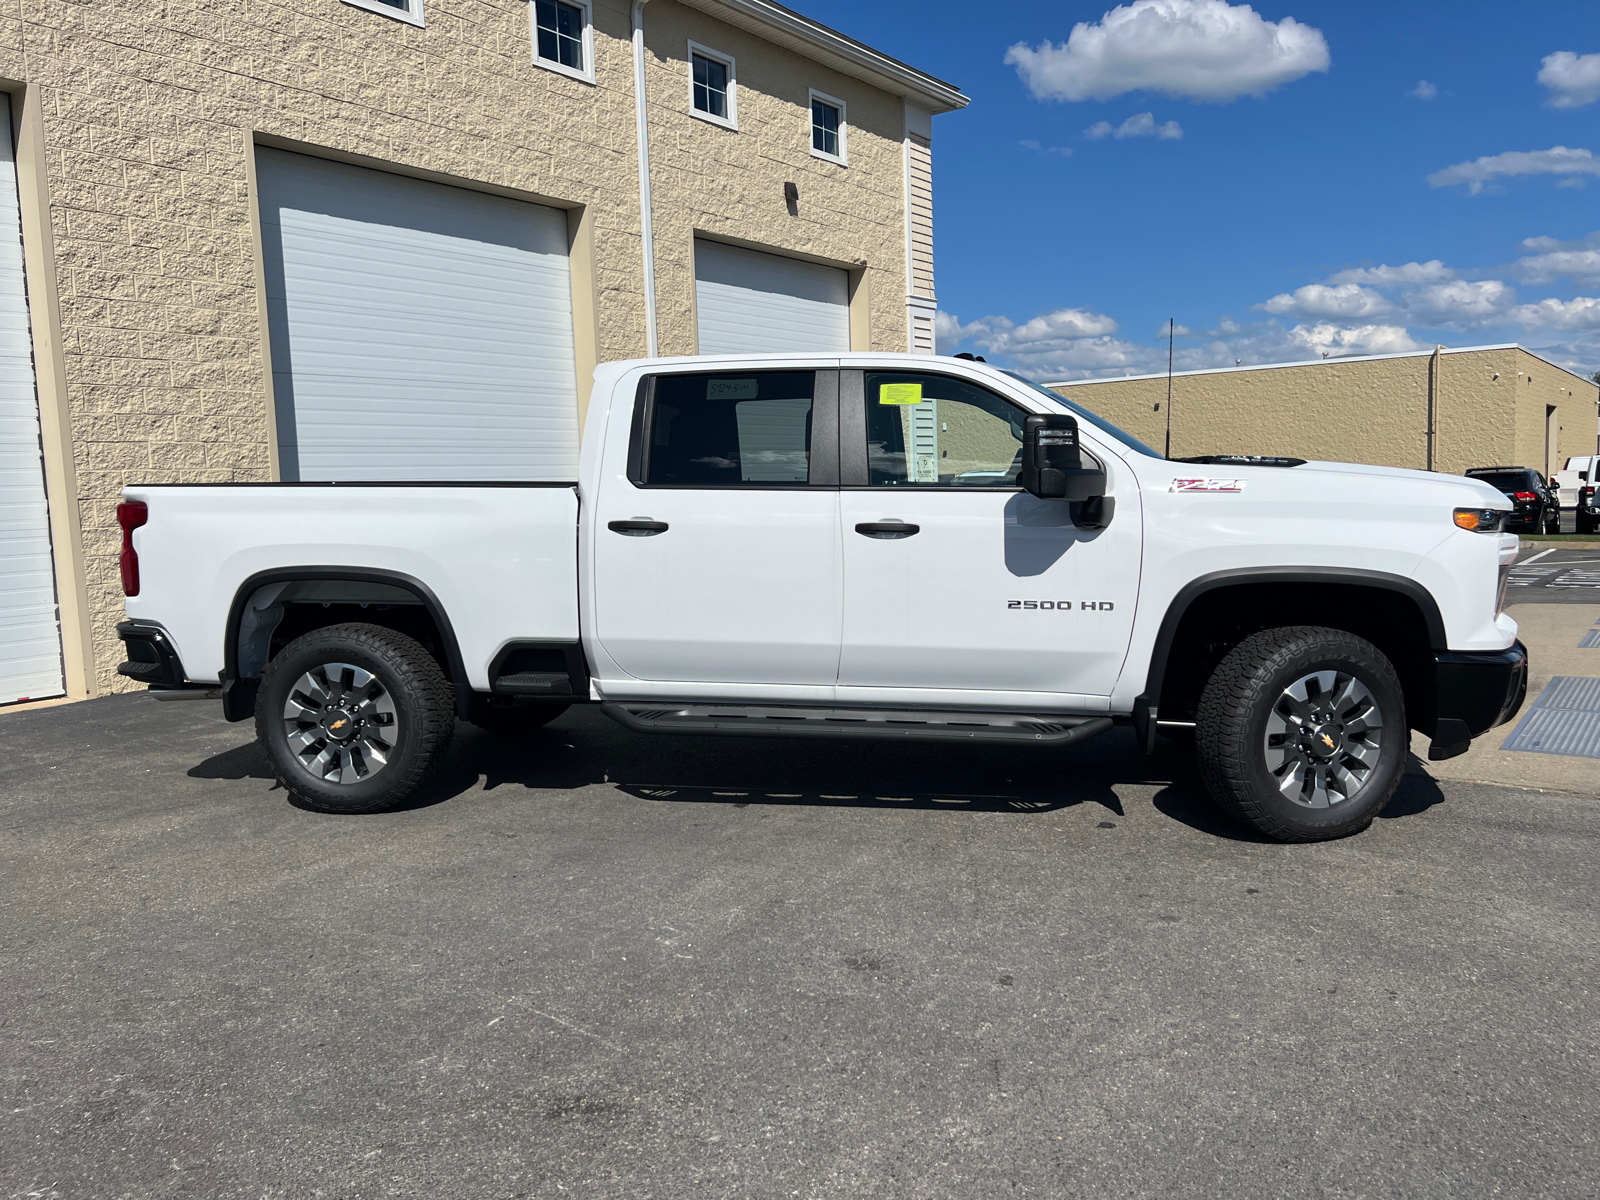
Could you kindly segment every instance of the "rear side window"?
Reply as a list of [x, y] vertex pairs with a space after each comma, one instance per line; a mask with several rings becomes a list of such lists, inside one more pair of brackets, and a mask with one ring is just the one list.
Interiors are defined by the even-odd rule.
[[658, 376], [638, 434], [644, 446], [637, 482], [656, 486], [725, 487], [797, 486], [809, 483], [815, 372], [748, 372]]

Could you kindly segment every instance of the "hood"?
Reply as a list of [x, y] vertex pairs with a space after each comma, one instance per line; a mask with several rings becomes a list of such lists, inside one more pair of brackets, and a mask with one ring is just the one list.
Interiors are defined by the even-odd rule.
[[1481, 507], [1510, 510], [1506, 495], [1485, 482], [1464, 476], [1412, 469], [1327, 461], [1309, 461], [1300, 466], [1284, 469], [1296, 475], [1331, 476], [1347, 480], [1354, 478], [1371, 480], [1375, 484], [1385, 480], [1410, 485], [1438, 488], [1441, 493], [1452, 494], [1460, 499], [1462, 506], [1476, 504]]

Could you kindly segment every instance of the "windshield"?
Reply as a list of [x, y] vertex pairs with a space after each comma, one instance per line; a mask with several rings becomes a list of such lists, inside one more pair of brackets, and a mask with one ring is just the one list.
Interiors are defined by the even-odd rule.
[[1158, 459], [1164, 459], [1163, 455], [1089, 410], [1062, 395], [1011, 371], [1002, 369], [1005, 374], [1023, 383], [1057, 403], [1064, 405], [1079, 418], [1138, 453]]

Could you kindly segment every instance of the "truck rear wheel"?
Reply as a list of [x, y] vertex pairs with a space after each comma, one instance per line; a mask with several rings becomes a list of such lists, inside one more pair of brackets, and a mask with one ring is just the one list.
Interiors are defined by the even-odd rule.
[[1401, 685], [1390, 661], [1369, 642], [1341, 630], [1304, 626], [1258, 632], [1233, 649], [1216, 668], [1202, 693], [1196, 728], [1197, 762], [1209, 792], [1223, 808], [1272, 839], [1285, 842], [1317, 841], [1344, 836], [1365, 828], [1387, 804], [1400, 780], [1409, 741]]
[[381, 626], [351, 623], [315, 630], [286, 645], [264, 670], [257, 700], [257, 729], [279, 781], [296, 799], [319, 811], [359, 814], [394, 807], [417, 791], [448, 747], [454, 732], [454, 697], [437, 661], [416, 640]]

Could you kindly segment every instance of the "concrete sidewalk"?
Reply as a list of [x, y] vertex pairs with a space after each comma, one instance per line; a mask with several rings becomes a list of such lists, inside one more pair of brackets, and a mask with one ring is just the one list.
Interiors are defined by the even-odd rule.
[[1521, 638], [1529, 650], [1531, 671], [1527, 699], [1514, 721], [1477, 739], [1465, 755], [1441, 762], [1427, 762], [1428, 738], [1412, 734], [1414, 760], [1410, 771], [1437, 779], [1505, 784], [1600, 798], [1600, 759], [1501, 750], [1532, 702], [1554, 676], [1600, 677], [1600, 647], [1579, 648], [1578, 643], [1600, 617], [1600, 604], [1574, 603], [1532, 603], [1509, 605], [1506, 611], [1518, 622]]

